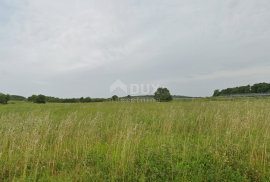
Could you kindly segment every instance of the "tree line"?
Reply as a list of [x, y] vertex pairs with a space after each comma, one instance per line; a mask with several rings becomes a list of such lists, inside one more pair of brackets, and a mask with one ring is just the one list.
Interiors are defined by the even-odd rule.
[[7, 103], [7, 101], [11, 100], [15, 100], [14, 101], [16, 100], [19, 101], [26, 100], [26, 98], [22, 96], [16, 95], [12, 95], [0, 93], [0, 103]]
[[100, 98], [95, 98], [93, 99], [89, 97], [83, 98], [85, 97], [77, 98], [64, 98], [64, 99], [56, 97], [49, 96], [45, 96], [40, 94], [41, 95], [33, 95], [27, 98], [27, 102], [28, 101], [36, 103], [44, 103], [48, 102], [53, 103], [80, 103], [97, 102], [101, 102], [106, 101], [106, 99]]
[[235, 87], [231, 88], [224, 89], [220, 91], [219, 89], [216, 89], [213, 94], [213, 96], [220, 96], [236, 94], [240, 94], [255, 93], [266, 93], [270, 92], [270, 83], [266, 83], [265, 82], [261, 83], [255, 83], [254, 85], [250, 86], [251, 85]]
[[[79, 103], [96, 102], [111, 101], [111, 100], [115, 101], [119, 99], [117, 95], [112, 96], [112, 98], [104, 99], [106, 98], [95, 98], [93, 99], [89, 97], [83, 98], [85, 97], [77, 98], [66, 98], [64, 99], [56, 97], [41, 95], [43, 94], [36, 95], [34, 94], [26, 99], [25, 97], [16, 95], [11, 95], [7, 94], [7, 95], [0, 93], [0, 103], [7, 104], [9, 100], [25, 100], [30, 102], [39, 103], [44, 103], [48, 102], [53, 103]], [[161, 102], [168, 102], [173, 100], [172, 96], [167, 88], [158, 88], [154, 95], [152, 96], [156, 101]], [[131, 100], [132, 97], [129, 95], [125, 97], [126, 99]]]
[[85, 97], [77, 98], [61, 98], [49, 96], [46, 96], [41, 94], [37, 95], [33, 94], [33, 95], [26, 98], [22, 96], [16, 95], [12, 95], [0, 93], [0, 104], [7, 104], [9, 100], [18, 101], [27, 101], [37, 103], [47, 103], [45, 102], [52, 103], [82, 103], [97, 102], [101, 102], [109, 100], [110, 99], [98, 98], [92, 98], [88, 97], [84, 98]]

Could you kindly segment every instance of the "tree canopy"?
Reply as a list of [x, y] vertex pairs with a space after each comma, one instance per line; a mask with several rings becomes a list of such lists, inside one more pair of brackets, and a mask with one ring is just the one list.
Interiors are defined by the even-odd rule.
[[26, 100], [26, 98], [22, 96], [16, 95], [10, 95], [10, 100], [12, 100], [16, 101], [14, 100], [19, 101]]
[[35, 103], [44, 103], [45, 104], [46, 103], [45, 98], [45, 96], [41, 94], [39, 95], [35, 98], [34, 104]]
[[265, 82], [261, 83], [257, 83], [251, 86], [250, 85], [244, 86], [235, 87], [231, 88], [224, 89], [220, 91], [218, 89], [214, 91], [213, 96], [219, 96], [235, 94], [239, 94], [254, 93], [265, 93], [270, 92], [270, 83], [266, 83]]
[[163, 88], [161, 87], [159, 88], [158, 88], [154, 95], [154, 99], [157, 101], [164, 102], [172, 101], [173, 100], [172, 95], [171, 95], [169, 90], [167, 88]]
[[33, 95], [28, 97], [27, 100], [30, 101], [34, 102], [37, 96], [38, 95], [34, 95], [33, 93]]
[[[49, 96], [45, 96], [45, 100], [46, 102], [55, 103], [76, 103], [83, 102], [81, 103], [88, 102], [102, 102], [107, 100], [108, 99], [100, 98], [95, 98], [93, 99], [89, 97], [83, 98], [84, 97], [78, 98], [64, 98], [64, 99], [56, 97]], [[35, 102], [37, 95], [33, 95], [29, 97], [28, 97], [27, 101], [34, 102]]]
[[131, 96], [129, 95], [128, 94], [126, 98], [129, 100], [131, 100]]
[[85, 101], [83, 97], [82, 97], [78, 100], [82, 103], [86, 102]]
[[91, 102], [92, 101], [90, 97], [87, 97], [83, 100], [86, 102]]
[[10, 99], [10, 95], [8, 94], [1, 94], [0, 97], [0, 103], [5, 104], [7, 104]]
[[118, 97], [117, 95], [113, 95], [112, 98], [113, 101], [115, 101], [119, 98]]

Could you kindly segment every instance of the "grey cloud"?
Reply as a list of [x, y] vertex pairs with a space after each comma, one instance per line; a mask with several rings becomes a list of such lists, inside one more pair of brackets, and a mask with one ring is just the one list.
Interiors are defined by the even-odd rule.
[[102, 97], [110, 97], [109, 86], [118, 78], [128, 84], [135, 83], [158, 83], [169, 88], [173, 94], [196, 96], [210, 96], [215, 88], [224, 88], [264, 81], [269, 82], [267, 79], [270, 75], [266, 70], [270, 67], [269, 61], [270, 54], [268, 50], [270, 46], [269, 22], [270, 18], [269, 10], [270, 4], [267, 0], [254, 1], [250, 0], [210, 1], [195, 0], [191, 1], [163, 0], [138, 1], [133, 0], [129, 1], [120, 0], [114, 1], [92, 0], [70, 1], [42, 1], [27, 0], [14, 2], [6, 1], [1, 1], [0, 36], [0, 70], [6, 70], [9, 74], [8, 78], [2, 73], [0, 79], [4, 89], [0, 92], [18, 94], [28, 96], [34, 93], [63, 97], [77, 97], [81, 96]]

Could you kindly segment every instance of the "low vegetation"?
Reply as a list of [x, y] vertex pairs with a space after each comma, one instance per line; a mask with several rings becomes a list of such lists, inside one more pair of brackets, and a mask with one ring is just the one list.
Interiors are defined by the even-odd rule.
[[262, 98], [238, 99], [216, 99], [206, 98], [157, 103], [125, 102], [81, 103], [66, 104], [58, 103], [35, 104], [28, 102], [17, 102], [7, 105], [0, 105], [0, 181], [107, 181], [246, 181], [268, 181], [270, 174], [270, 157], [269, 153], [270, 139], [269, 129], [270, 125], [269, 109], [270, 104], [269, 99]]

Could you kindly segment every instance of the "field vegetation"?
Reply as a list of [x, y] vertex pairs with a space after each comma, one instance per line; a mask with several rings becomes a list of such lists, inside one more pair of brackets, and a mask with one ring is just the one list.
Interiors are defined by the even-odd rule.
[[22, 101], [15, 101], [7, 105], [0, 105], [0, 181], [222, 181], [268, 181], [270, 174], [270, 132], [270, 100], [266, 98], [243, 98], [239, 99], [221, 98], [204, 98], [157, 103], [153, 102], [132, 102], [72, 103], [54, 103], [38, 104]]

